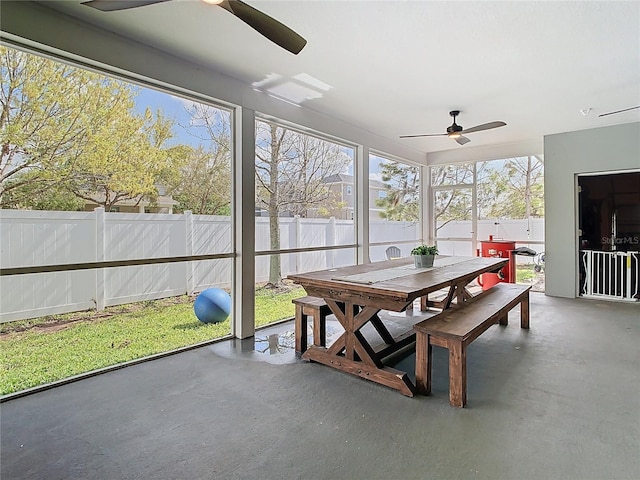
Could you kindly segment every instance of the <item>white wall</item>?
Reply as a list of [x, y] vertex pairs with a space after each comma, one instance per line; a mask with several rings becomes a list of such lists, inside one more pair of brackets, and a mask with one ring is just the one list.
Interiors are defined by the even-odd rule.
[[544, 143], [545, 173], [545, 206], [546, 260], [545, 264], [546, 280], [546, 294], [559, 297], [576, 298], [578, 289], [577, 274], [578, 264], [576, 174], [605, 172], [640, 168], [640, 122], [621, 125], [545, 136]]

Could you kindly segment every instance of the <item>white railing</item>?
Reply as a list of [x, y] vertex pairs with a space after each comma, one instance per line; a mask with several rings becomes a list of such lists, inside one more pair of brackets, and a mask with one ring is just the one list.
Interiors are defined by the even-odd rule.
[[581, 255], [582, 268], [581, 295], [585, 297], [613, 299], [628, 301], [637, 301], [640, 297], [640, 252], [613, 252], [582, 250]]

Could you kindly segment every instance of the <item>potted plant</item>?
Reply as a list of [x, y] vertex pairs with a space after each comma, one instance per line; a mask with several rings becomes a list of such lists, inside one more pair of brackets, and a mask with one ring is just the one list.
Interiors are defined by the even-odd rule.
[[425, 268], [433, 266], [434, 259], [438, 252], [437, 246], [420, 245], [412, 249], [411, 254], [414, 258], [415, 266], [417, 268]]

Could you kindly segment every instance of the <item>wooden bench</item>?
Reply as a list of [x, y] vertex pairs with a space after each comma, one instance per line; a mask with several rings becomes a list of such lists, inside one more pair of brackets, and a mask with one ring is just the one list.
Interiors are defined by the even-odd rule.
[[529, 286], [506, 283], [500, 283], [473, 298], [461, 306], [448, 309], [415, 325], [416, 339], [416, 386], [419, 393], [430, 395], [431, 391], [432, 345], [443, 347], [449, 349], [449, 397], [451, 406], [465, 407], [466, 402], [466, 347], [496, 322], [507, 326], [509, 311], [520, 302], [521, 328], [529, 329]]
[[313, 321], [313, 339], [314, 345], [324, 347], [326, 346], [326, 316], [332, 313], [330, 308], [322, 298], [308, 296], [291, 300], [295, 305], [295, 352], [302, 355], [307, 349], [307, 320], [310, 316]]

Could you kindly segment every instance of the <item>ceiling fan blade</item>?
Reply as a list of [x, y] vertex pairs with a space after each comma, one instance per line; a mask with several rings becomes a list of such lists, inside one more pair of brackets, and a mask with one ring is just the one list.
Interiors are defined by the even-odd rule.
[[407, 135], [402, 135], [398, 137], [400, 138], [407, 138], [426, 137], [445, 136], [447, 136], [446, 132], [445, 134], [427, 134]]
[[[303, 49], [307, 42], [305, 39], [288, 27], [269, 16], [250, 6], [240, 0], [220, 0], [219, 6], [223, 8], [250, 26], [265, 37], [278, 45], [294, 54], [298, 54]], [[81, 3], [104, 12], [130, 9], [164, 2], [172, 0], [90, 0]]]
[[491, 129], [506, 126], [506, 123], [501, 121], [496, 121], [483, 124], [479, 125], [462, 130], [460, 133], [463, 134], [471, 133]]
[[219, 6], [230, 12], [265, 37], [283, 48], [294, 54], [298, 54], [308, 42], [305, 39], [288, 27], [269, 16], [239, 0], [224, 0]]
[[145, 6], [172, 0], [90, 0], [81, 3], [84, 5], [89, 6], [102, 11], [116, 11], [123, 10]]
[[640, 108], [640, 106], [636, 106], [632, 107], [616, 111], [608, 112], [609, 113], [600, 114], [599, 117], [607, 116], [610, 115], [624, 112]]
[[461, 135], [459, 137], [455, 138], [455, 140], [459, 145], [463, 145], [470, 142], [471, 140], [468, 138]]

